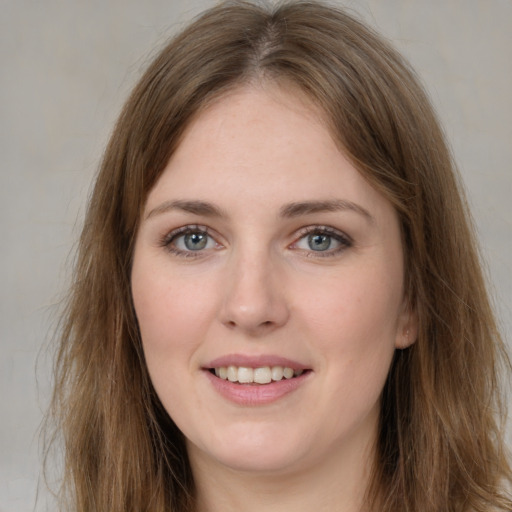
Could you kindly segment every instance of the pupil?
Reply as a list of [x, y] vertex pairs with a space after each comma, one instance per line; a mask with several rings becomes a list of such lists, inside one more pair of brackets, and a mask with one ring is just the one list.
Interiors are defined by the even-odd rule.
[[184, 241], [185, 245], [189, 250], [200, 250], [206, 247], [207, 241], [207, 237], [205, 233], [192, 233], [185, 235]]
[[318, 234], [308, 236], [308, 243], [309, 247], [313, 250], [320, 251], [324, 251], [330, 248], [331, 241], [330, 236], [326, 235]]

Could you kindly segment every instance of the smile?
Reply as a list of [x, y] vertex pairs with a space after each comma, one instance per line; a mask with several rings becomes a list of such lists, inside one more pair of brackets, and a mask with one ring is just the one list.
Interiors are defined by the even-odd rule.
[[209, 361], [202, 367], [203, 373], [214, 390], [230, 402], [244, 406], [255, 406], [269, 404], [297, 391], [309, 382], [314, 373], [314, 369], [307, 363], [276, 355], [266, 354], [255, 355], [241, 354], [227, 354]]
[[285, 366], [266, 366], [254, 368], [250, 367], [229, 365], [231, 366], [225, 366], [217, 367], [209, 370], [221, 379], [229, 381], [233, 383], [248, 384], [258, 384], [262, 385], [280, 381], [284, 379], [290, 379], [302, 375], [303, 369], [295, 369]]

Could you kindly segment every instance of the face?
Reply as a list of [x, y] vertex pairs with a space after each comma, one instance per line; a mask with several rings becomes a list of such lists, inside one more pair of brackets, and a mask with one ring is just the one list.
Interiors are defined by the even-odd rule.
[[403, 300], [403, 259], [399, 223], [391, 204], [366, 182], [334, 142], [319, 113], [300, 96], [272, 86], [242, 89], [230, 93], [211, 105], [193, 121], [148, 198], [136, 242], [132, 273], [132, 292], [149, 373], [164, 407], [185, 435], [192, 464], [223, 465], [237, 470], [277, 472], [304, 470], [323, 460], [345, 460], [351, 452], [360, 454], [375, 439], [379, 412], [379, 400], [395, 348], [407, 346], [415, 328]]

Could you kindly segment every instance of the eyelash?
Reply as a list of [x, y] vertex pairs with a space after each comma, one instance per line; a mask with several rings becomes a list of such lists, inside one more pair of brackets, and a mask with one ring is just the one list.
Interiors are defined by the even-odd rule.
[[209, 233], [209, 229], [207, 226], [197, 225], [187, 225], [174, 230], [164, 236], [159, 244], [172, 254], [178, 256], [188, 258], [195, 258], [199, 257], [202, 251], [184, 250], [178, 249], [174, 244], [179, 237], [189, 234], [201, 234], [210, 237]]
[[311, 250], [307, 251], [307, 257], [316, 257], [325, 258], [337, 256], [346, 250], [353, 246], [353, 240], [347, 235], [334, 228], [327, 226], [308, 226], [299, 230], [297, 240], [292, 245], [296, 245], [305, 237], [313, 235], [324, 235], [330, 237], [340, 244], [337, 248], [324, 251], [317, 251]]
[[[329, 226], [308, 226], [303, 228], [298, 231], [296, 241], [292, 243], [289, 247], [295, 246], [303, 239], [308, 236], [315, 235], [324, 235], [330, 237], [340, 244], [337, 248], [324, 251], [318, 251], [302, 249], [298, 249], [306, 252], [308, 257], [319, 257], [323, 258], [337, 256], [347, 249], [353, 246], [353, 241], [349, 236]], [[203, 250], [183, 250], [179, 249], [174, 245], [177, 239], [188, 234], [199, 234], [208, 236], [217, 243], [213, 237], [211, 237], [209, 227], [200, 225], [187, 225], [174, 230], [162, 237], [160, 245], [172, 254], [180, 257], [189, 258], [196, 258], [202, 256]]]

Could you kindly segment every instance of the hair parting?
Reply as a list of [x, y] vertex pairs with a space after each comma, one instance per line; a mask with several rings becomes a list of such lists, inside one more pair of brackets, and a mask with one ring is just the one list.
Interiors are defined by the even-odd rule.
[[318, 2], [288, 2], [271, 9], [240, 1], [221, 4], [207, 11], [168, 43], [150, 65], [124, 106], [104, 155], [89, 204], [79, 245], [72, 288], [62, 318], [55, 367], [55, 389], [50, 417], [60, 431], [65, 452], [63, 485], [60, 492], [62, 510], [125, 512], [191, 512], [196, 510], [194, 484], [183, 437], [160, 403], [148, 375], [131, 296], [130, 275], [134, 241], [147, 197], [192, 120], [217, 98], [242, 85], [290, 84], [319, 108], [335, 139], [364, 177], [394, 205], [400, 219], [405, 259], [405, 294], [419, 321], [419, 335], [413, 346], [396, 352], [383, 393], [377, 453], [367, 497], [368, 507], [385, 512], [475, 512], [512, 510], [509, 490], [512, 480], [500, 419], [506, 416], [501, 377], [510, 373], [510, 366], [488, 297], [467, 204], [450, 151], [427, 96], [412, 70], [389, 44], [353, 16]]

